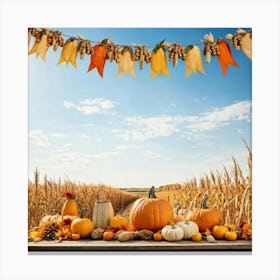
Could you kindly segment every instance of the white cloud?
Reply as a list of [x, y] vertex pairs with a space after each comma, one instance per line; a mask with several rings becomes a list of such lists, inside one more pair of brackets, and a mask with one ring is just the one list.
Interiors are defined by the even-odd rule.
[[84, 115], [99, 114], [106, 114], [110, 113], [111, 114], [115, 114], [115, 112], [110, 111], [117, 106], [117, 102], [111, 100], [107, 100], [102, 98], [96, 98], [94, 99], [85, 99], [81, 101], [77, 104], [71, 103], [73, 102], [64, 101], [63, 106], [67, 109], [73, 108], [77, 110], [78, 112], [82, 112]]
[[113, 131], [116, 135], [126, 141], [133, 140], [138, 141], [142, 141], [148, 139], [159, 137], [166, 137], [178, 132], [178, 128], [176, 126], [176, 122], [174, 122], [174, 117], [170, 116], [155, 117], [149, 118], [145, 118], [141, 116], [136, 117], [130, 117], [125, 120], [125, 125], [129, 126], [134, 128], [130, 129], [121, 130], [117, 129]]
[[97, 125], [94, 123], [85, 123], [87, 124], [82, 124], [79, 126], [84, 127], [92, 127]]
[[42, 130], [31, 130], [29, 133], [29, 138], [31, 143], [37, 146], [44, 147], [45, 147], [50, 145], [48, 137], [44, 134]]
[[75, 107], [75, 104], [72, 103], [67, 101], [64, 101], [64, 107], [68, 109], [71, 108]]
[[78, 152], [72, 151], [68, 148], [70, 147], [68, 146], [62, 148], [56, 149], [49, 151], [48, 155], [46, 158], [42, 158], [35, 160], [34, 161], [39, 164], [50, 166], [54, 166], [57, 168], [65, 168], [72, 167], [79, 168], [86, 167], [90, 162], [91, 161]]
[[158, 153], [147, 150], [145, 152], [144, 150], [144, 155], [150, 159], [157, 159], [161, 157], [162, 156]]
[[104, 152], [96, 154], [86, 155], [85, 154], [85, 158], [92, 159], [107, 159], [117, 156], [119, 153], [119, 151], [107, 151], [109, 152]]
[[187, 127], [194, 131], [208, 131], [222, 127], [228, 125], [230, 122], [238, 120], [240, 121], [243, 120], [249, 121], [251, 117], [251, 101], [244, 101], [237, 103], [231, 105], [220, 108], [216, 108], [212, 111], [204, 113], [200, 116], [193, 116], [189, 117]]
[[55, 138], [59, 138], [59, 139], [68, 137], [68, 135], [64, 133], [52, 133], [51, 136]]
[[141, 146], [137, 145], [120, 145], [116, 147], [116, 150], [120, 150], [118, 151], [125, 150], [140, 150], [141, 148]]
[[90, 139], [90, 136], [86, 134], [84, 134], [80, 133], [82, 134], [77, 134], [78, 136], [79, 137], [83, 139]]
[[163, 116], [146, 118], [142, 116], [129, 117], [125, 119], [124, 124], [127, 128], [121, 129], [114, 129], [113, 132], [116, 136], [126, 141], [142, 141], [149, 139], [160, 137], [167, 137], [175, 134], [179, 134], [183, 137], [191, 138], [196, 137], [197, 134], [220, 128], [228, 125], [234, 121], [250, 121], [251, 117], [251, 101], [243, 101], [242, 102], [231, 104], [231, 105], [219, 108], [215, 108], [211, 111], [206, 112], [196, 116], [187, 116], [189, 115], [181, 116], [179, 115], [175, 116], [167, 115]]
[[64, 144], [63, 148], [64, 146], [64, 148], [68, 148], [72, 146], [72, 144], [70, 143], [66, 143], [68, 144]]

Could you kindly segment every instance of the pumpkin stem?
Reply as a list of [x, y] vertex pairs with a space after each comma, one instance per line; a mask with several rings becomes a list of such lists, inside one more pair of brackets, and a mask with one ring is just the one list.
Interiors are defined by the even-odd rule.
[[157, 198], [155, 194], [155, 188], [156, 187], [152, 186], [149, 191], [149, 194], [148, 198]]
[[208, 198], [209, 197], [205, 194], [201, 202], [201, 206], [199, 206], [203, 209], [207, 209], [209, 207], [206, 206], [206, 202]]
[[173, 229], [177, 228], [175, 227], [175, 223], [171, 221], [170, 220], [169, 225], [171, 225]]

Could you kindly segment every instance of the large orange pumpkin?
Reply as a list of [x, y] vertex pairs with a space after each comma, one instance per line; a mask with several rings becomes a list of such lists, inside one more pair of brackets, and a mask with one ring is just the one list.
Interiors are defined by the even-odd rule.
[[129, 224], [134, 226], [136, 230], [146, 229], [154, 231], [158, 231], [167, 224], [174, 219], [172, 207], [168, 201], [162, 198], [156, 198], [154, 191], [154, 187], [152, 187], [149, 192], [149, 196], [140, 198], [135, 201], [130, 210], [129, 219]]
[[221, 211], [219, 209], [215, 208], [207, 208], [206, 203], [208, 197], [206, 194], [202, 200], [200, 208], [197, 208], [187, 214], [187, 220], [194, 221], [199, 227], [200, 232], [204, 232], [208, 229], [212, 229], [215, 225], [219, 225], [222, 221], [223, 224], [223, 215]]

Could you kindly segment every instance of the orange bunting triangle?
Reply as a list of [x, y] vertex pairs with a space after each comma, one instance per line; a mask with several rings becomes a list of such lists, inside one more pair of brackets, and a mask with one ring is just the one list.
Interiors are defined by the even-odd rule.
[[222, 40], [221, 39], [218, 43], [218, 46], [220, 54], [217, 57], [221, 67], [223, 75], [225, 75], [227, 71], [228, 67], [229, 64], [233, 65], [231, 66], [239, 67], [239, 66], [232, 56], [229, 44], [226, 42]]
[[100, 46], [99, 44], [93, 47], [93, 52], [91, 55], [91, 59], [89, 67], [87, 71], [88, 72], [94, 69], [95, 68], [97, 68], [97, 70], [100, 76], [103, 77], [103, 75], [106, 59], [108, 45], [106, 43], [104, 46]]

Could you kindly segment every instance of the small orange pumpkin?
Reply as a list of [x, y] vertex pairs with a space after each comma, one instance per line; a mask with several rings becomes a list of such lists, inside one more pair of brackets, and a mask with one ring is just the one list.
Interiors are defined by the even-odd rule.
[[113, 240], [114, 236], [114, 233], [111, 231], [105, 231], [103, 234], [103, 240], [104, 240], [108, 241]]
[[202, 200], [200, 208], [197, 208], [190, 212], [188, 214], [186, 219], [192, 221], [193, 221], [198, 224], [200, 232], [204, 232], [208, 229], [212, 229], [215, 225], [219, 225], [220, 221], [224, 222], [223, 221], [223, 215], [221, 211], [219, 209], [215, 208], [209, 208], [206, 206], [206, 202], [208, 198], [206, 194]]
[[163, 238], [162, 234], [160, 233], [162, 232], [157, 232], [153, 234], [153, 239], [156, 241], [161, 241]]
[[237, 235], [236, 231], [229, 231], [225, 233], [225, 239], [231, 241], [233, 241], [237, 239]]
[[112, 217], [111, 216], [109, 223], [110, 228], [116, 231], [121, 230], [126, 230], [128, 225], [128, 222], [126, 218], [119, 215], [117, 215]]
[[196, 233], [191, 237], [192, 241], [199, 242], [202, 240], [202, 234], [199, 232]]
[[76, 233], [72, 233], [71, 235], [71, 239], [74, 240], [79, 240], [80, 238], [80, 234]]
[[221, 224], [219, 225], [217, 225], [213, 227], [212, 232], [213, 236], [217, 239], [224, 239], [225, 237], [225, 235], [228, 231], [229, 233], [229, 231], [228, 227], [225, 226]]

